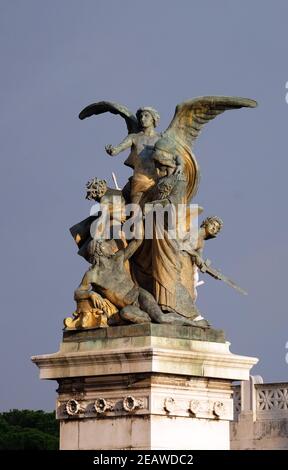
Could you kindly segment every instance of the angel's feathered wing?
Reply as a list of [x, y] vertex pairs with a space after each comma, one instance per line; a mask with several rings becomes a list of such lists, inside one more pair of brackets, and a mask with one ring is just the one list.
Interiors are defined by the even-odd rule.
[[206, 123], [227, 110], [238, 109], [244, 107], [253, 108], [257, 106], [257, 102], [250, 99], [237, 97], [217, 96], [205, 96], [186, 101], [177, 105], [174, 116], [169, 126], [163, 135], [176, 140], [181, 141], [191, 148], [202, 128]]
[[175, 155], [180, 155], [184, 163], [185, 173], [188, 182], [186, 198], [189, 200], [196, 194], [198, 188], [200, 176], [200, 172], [198, 164], [192, 152], [193, 145], [202, 128], [206, 123], [225, 111], [232, 109], [237, 109], [243, 107], [254, 107], [258, 104], [253, 100], [236, 97], [214, 96], [207, 96], [193, 99], [177, 105], [174, 116], [169, 126], [155, 145], [155, 147], [169, 152]]
[[97, 115], [109, 112], [113, 114], [118, 115], [125, 119], [126, 124], [128, 132], [128, 134], [133, 133], [138, 133], [140, 129], [139, 128], [138, 122], [136, 117], [129, 109], [122, 105], [117, 103], [106, 101], [100, 101], [102, 102], [93, 103], [84, 108], [79, 114], [79, 118], [82, 120], [93, 115]]

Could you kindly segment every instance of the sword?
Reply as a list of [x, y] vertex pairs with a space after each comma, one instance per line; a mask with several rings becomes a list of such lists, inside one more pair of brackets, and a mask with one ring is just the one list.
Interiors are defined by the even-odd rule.
[[112, 171], [112, 176], [115, 187], [117, 190], [121, 190], [121, 189], [118, 185], [118, 184], [115, 173], [113, 172]]
[[233, 281], [211, 266], [211, 261], [208, 259], [206, 259], [203, 265], [200, 269], [201, 272], [205, 273], [205, 272], [211, 276], [216, 279], [221, 280], [231, 287], [235, 289], [244, 295], [248, 295], [248, 293], [240, 287]]

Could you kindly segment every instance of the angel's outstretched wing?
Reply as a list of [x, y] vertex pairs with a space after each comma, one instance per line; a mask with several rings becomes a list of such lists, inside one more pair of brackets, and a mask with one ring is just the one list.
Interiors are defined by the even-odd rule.
[[253, 108], [257, 106], [257, 102], [250, 99], [237, 97], [215, 96], [205, 96], [196, 98], [177, 105], [173, 119], [164, 134], [173, 139], [180, 140], [190, 147], [192, 146], [203, 126], [209, 121], [213, 119], [220, 114], [227, 110], [236, 109], [244, 107], [248, 107]]
[[93, 103], [84, 108], [79, 114], [79, 118], [82, 120], [93, 115], [97, 115], [108, 112], [118, 115], [125, 119], [128, 131], [128, 134], [133, 133], [138, 133], [140, 131], [137, 119], [133, 113], [129, 111], [126, 107], [120, 104], [112, 102], [106, 101], [100, 101], [102, 102]]

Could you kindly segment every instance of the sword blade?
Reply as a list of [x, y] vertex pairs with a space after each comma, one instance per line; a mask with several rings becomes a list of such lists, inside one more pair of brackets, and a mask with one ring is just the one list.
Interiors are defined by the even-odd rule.
[[246, 291], [240, 287], [233, 281], [225, 276], [222, 275], [220, 280], [221, 280], [236, 290], [244, 295], [248, 295], [247, 291]]
[[[221, 273], [221, 272], [210, 266], [210, 262], [209, 260], [206, 260], [202, 271], [207, 273], [209, 274], [216, 279], [221, 280], [231, 287], [238, 291], [239, 292], [244, 295], [248, 295], [248, 294], [245, 290], [240, 287], [233, 281]], [[208, 265], [207, 262], [207, 261], [208, 261]]]

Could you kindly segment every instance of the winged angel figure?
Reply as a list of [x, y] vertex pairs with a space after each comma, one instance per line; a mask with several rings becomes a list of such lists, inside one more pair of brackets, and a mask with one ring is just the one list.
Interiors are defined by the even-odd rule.
[[[192, 152], [194, 143], [205, 124], [227, 110], [238, 109], [243, 107], [252, 108], [258, 106], [255, 100], [237, 97], [215, 96], [205, 96], [196, 98], [177, 105], [173, 119], [167, 129], [161, 134], [156, 133], [155, 129], [159, 121], [159, 114], [152, 107], [145, 107], [138, 109], [136, 116], [125, 107], [115, 103], [104, 101], [92, 104], [83, 109], [78, 117], [82, 119], [107, 112], [118, 115], [125, 119], [128, 131], [127, 137], [117, 146], [107, 145], [105, 150], [109, 155], [114, 156], [126, 149], [131, 148], [131, 152], [125, 164], [133, 168], [133, 174], [130, 186], [130, 199], [125, 196], [126, 202], [138, 203], [155, 201], [158, 187], [165, 182], [165, 192], [169, 188], [168, 200], [174, 204], [187, 204], [196, 193], [198, 188], [200, 173], [196, 159]], [[195, 305], [195, 289], [193, 284], [194, 268], [193, 260], [183, 254], [169, 238], [168, 234], [164, 232], [164, 238], [148, 240], [144, 239], [140, 247], [130, 260], [134, 278], [140, 287], [150, 292], [163, 312], [173, 312], [190, 319], [195, 319], [199, 314]]]
[[130, 191], [130, 200], [134, 203], [139, 203], [144, 194], [157, 182], [157, 175], [155, 164], [163, 162], [171, 166], [178, 166], [178, 170], [183, 169], [188, 182], [186, 200], [189, 201], [197, 192], [200, 174], [197, 162], [192, 152], [193, 145], [203, 127], [206, 123], [225, 111], [245, 107], [257, 107], [256, 101], [244, 98], [220, 96], [206, 96], [196, 98], [177, 105], [173, 119], [167, 129], [161, 135], [154, 131], [160, 120], [158, 112], [153, 107], [143, 107], [138, 109], [135, 116], [128, 108], [118, 103], [103, 101], [91, 104], [84, 108], [78, 116], [82, 120], [91, 116], [109, 112], [125, 119], [128, 132], [127, 136], [118, 146], [106, 145], [106, 152], [111, 156], [115, 156], [126, 149], [131, 148], [130, 154], [124, 164], [134, 169]]

